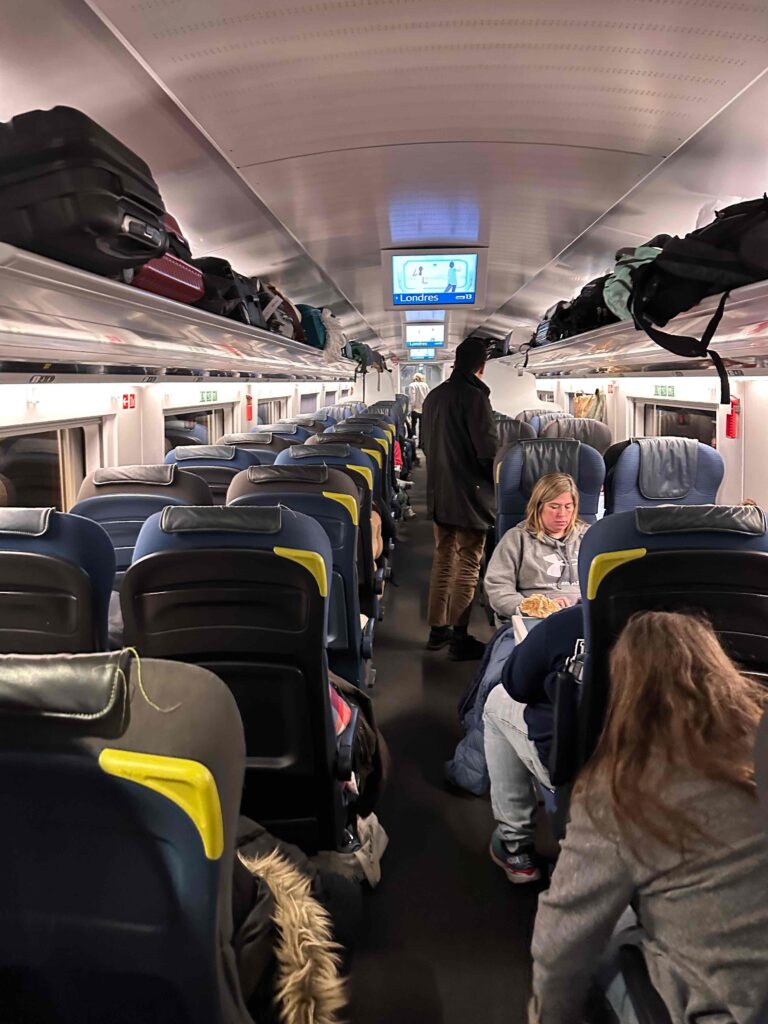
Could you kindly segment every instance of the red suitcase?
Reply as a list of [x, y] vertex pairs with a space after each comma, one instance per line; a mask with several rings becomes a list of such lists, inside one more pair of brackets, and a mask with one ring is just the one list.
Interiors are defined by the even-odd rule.
[[162, 258], [152, 260], [136, 271], [131, 282], [133, 286], [189, 305], [196, 302], [204, 296], [203, 276], [200, 270], [167, 252]]

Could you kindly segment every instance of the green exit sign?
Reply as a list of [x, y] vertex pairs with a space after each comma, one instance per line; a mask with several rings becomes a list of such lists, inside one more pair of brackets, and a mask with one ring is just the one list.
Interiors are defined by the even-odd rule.
[[200, 402], [215, 402], [218, 400], [218, 396], [217, 391], [213, 390], [203, 390], [200, 394]]
[[658, 397], [675, 398], [675, 385], [654, 385], [654, 397]]

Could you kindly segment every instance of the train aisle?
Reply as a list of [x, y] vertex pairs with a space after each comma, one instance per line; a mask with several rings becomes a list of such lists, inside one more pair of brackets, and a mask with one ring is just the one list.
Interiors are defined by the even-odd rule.
[[[478, 662], [450, 662], [447, 651], [425, 652], [427, 588], [432, 552], [432, 523], [426, 518], [425, 495], [426, 472], [423, 464], [415, 471], [411, 500], [418, 517], [400, 525], [395, 565], [395, 586], [387, 587], [385, 620], [377, 625], [374, 657], [379, 679], [374, 692], [379, 725], [390, 747], [393, 772], [377, 813], [390, 836], [380, 887], [367, 899], [365, 932], [354, 957], [351, 974], [351, 1024], [520, 1024], [525, 1021], [530, 969], [529, 947], [538, 887], [513, 887], [490, 861], [487, 851], [492, 823], [490, 801], [449, 792], [443, 781], [443, 765], [461, 736], [455, 707]], [[484, 640], [492, 634], [479, 609], [474, 610], [471, 630]]]

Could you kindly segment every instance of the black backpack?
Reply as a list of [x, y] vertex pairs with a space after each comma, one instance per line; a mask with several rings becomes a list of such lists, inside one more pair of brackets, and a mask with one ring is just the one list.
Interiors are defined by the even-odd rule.
[[546, 311], [543, 318], [539, 323], [531, 338], [530, 346], [535, 347], [553, 343], [567, 337], [570, 329], [569, 311], [572, 302], [563, 300], [555, 304]]
[[604, 285], [611, 275], [607, 274], [586, 284], [571, 302], [568, 312], [568, 337], [594, 330], [618, 321], [618, 317], [608, 308], [605, 302], [603, 293]]
[[[717, 370], [721, 383], [721, 403], [726, 404], [731, 400], [728, 378], [720, 356], [708, 347], [721, 320], [730, 290], [768, 278], [768, 196], [736, 204], [716, 213], [714, 221], [682, 238], [672, 237], [655, 260], [638, 268], [633, 274], [630, 307], [636, 327], [645, 331], [657, 344], [678, 356], [700, 358], [709, 355]], [[701, 338], [671, 335], [658, 329], [680, 313], [692, 308], [708, 296], [722, 293], [722, 299]]]

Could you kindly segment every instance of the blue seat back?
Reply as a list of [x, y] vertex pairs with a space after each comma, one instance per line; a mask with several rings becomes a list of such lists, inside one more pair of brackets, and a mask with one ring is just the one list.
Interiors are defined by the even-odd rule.
[[335, 737], [328, 690], [326, 651], [332, 556], [329, 538], [319, 522], [285, 507], [226, 506], [214, 508], [168, 508], [144, 523], [121, 592], [126, 641], [145, 656], [170, 656], [208, 667], [227, 683], [235, 697], [244, 723], [248, 761], [242, 811], [282, 837], [310, 849], [337, 847], [344, 824], [341, 791], [335, 775]]
[[631, 615], [645, 609], [703, 613], [714, 627], [731, 656], [748, 670], [768, 673], [768, 539], [764, 513], [755, 507], [704, 505], [671, 505], [663, 507], [643, 507], [605, 517], [587, 531], [579, 553], [579, 578], [584, 607], [587, 658], [580, 710], [580, 757], [583, 764], [597, 742], [605, 714], [609, 684], [608, 653]]
[[329, 661], [332, 669], [350, 682], [362, 685], [361, 631], [357, 568], [359, 511], [359, 497], [355, 486], [344, 472], [324, 466], [274, 466], [253, 468], [235, 477], [228, 493], [228, 505], [272, 506], [278, 504], [310, 517], [322, 526], [330, 540], [333, 570], [330, 593], [328, 647]]
[[257, 451], [237, 447], [233, 445], [208, 445], [206, 446], [182, 446], [171, 450], [166, 456], [165, 462], [169, 464], [179, 464], [182, 469], [194, 473], [202, 478], [210, 488], [214, 504], [224, 504], [228, 485], [236, 474], [252, 465], [258, 465], [271, 462], [271, 453], [263, 455]]
[[[496, 463], [495, 470], [497, 505], [496, 540], [500, 539], [506, 531], [524, 520], [527, 505], [535, 478], [554, 472], [568, 472], [573, 474], [579, 493], [579, 516], [585, 523], [592, 523], [596, 520], [601, 489], [605, 474], [605, 467], [602, 459], [596, 450], [577, 441], [535, 438], [521, 441], [501, 451]], [[532, 477], [530, 470], [537, 463], [541, 469]]]
[[724, 474], [724, 463], [721, 455], [709, 446], [691, 439], [670, 437], [633, 439], [612, 446], [604, 453], [608, 473], [606, 481], [606, 514], [630, 511], [637, 507], [665, 504], [695, 505], [715, 502]]
[[119, 586], [125, 571], [131, 563], [135, 542], [142, 525], [151, 515], [169, 505], [201, 505], [213, 503], [210, 489], [203, 479], [193, 473], [181, 471], [179, 463], [148, 466], [125, 466], [102, 468], [87, 476], [80, 488], [77, 502], [70, 512], [98, 522], [107, 533], [114, 547], [116, 563], [115, 587]]
[[34, 654], [63, 653], [83, 653], [107, 649], [108, 609], [115, 571], [115, 555], [109, 536], [97, 523], [79, 516], [58, 512], [51, 508], [1, 508], [0, 517], [0, 652]]
[[289, 441], [293, 444], [304, 444], [314, 431], [296, 421], [290, 421], [283, 421], [254, 428], [254, 432], [270, 432]]

